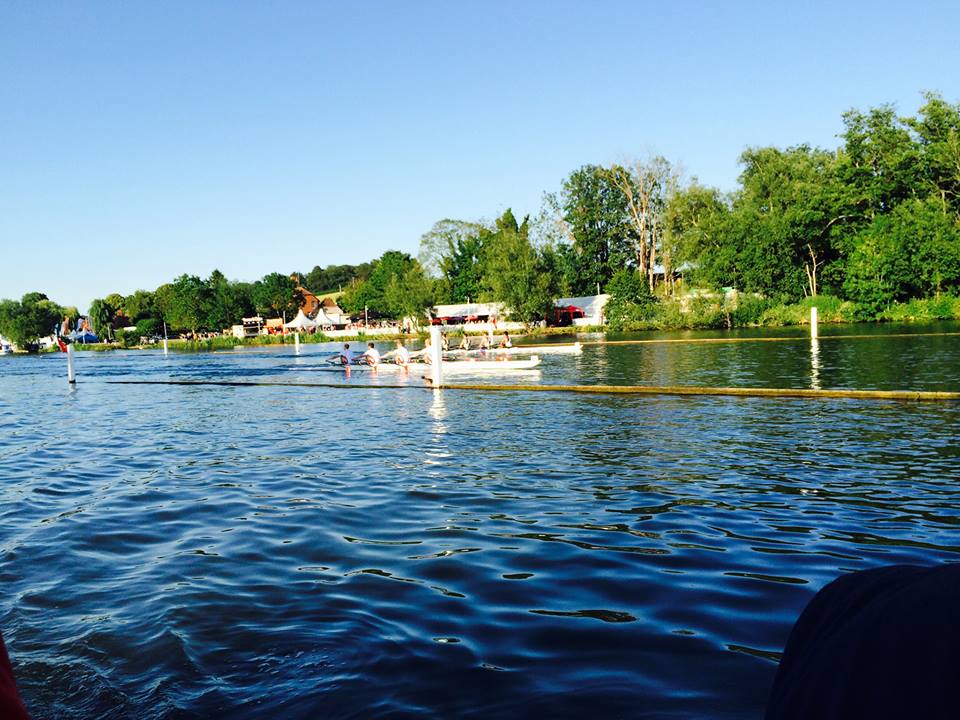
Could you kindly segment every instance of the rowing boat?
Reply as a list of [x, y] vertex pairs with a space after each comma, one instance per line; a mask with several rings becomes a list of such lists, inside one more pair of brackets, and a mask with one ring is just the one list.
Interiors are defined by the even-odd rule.
[[445, 355], [465, 355], [469, 356], [480, 355], [514, 355], [532, 353], [539, 355], [546, 354], [570, 354], [577, 355], [582, 354], [583, 350], [581, 343], [577, 342], [573, 344], [568, 344], [512, 346], [508, 348], [494, 348], [483, 350], [476, 348], [465, 350], [457, 348], [445, 351]]
[[[529, 359], [519, 360], [479, 360], [471, 358], [459, 360], [442, 361], [442, 373], [490, 373], [519, 371], [536, 369], [541, 362], [539, 356], [533, 355]], [[352, 370], [376, 370], [380, 372], [394, 372], [429, 373], [432, 365], [425, 363], [411, 363], [405, 366], [392, 363], [381, 363], [375, 366], [364, 364], [353, 364], [348, 367]], [[347, 366], [332, 365], [336, 369], [345, 369]]]

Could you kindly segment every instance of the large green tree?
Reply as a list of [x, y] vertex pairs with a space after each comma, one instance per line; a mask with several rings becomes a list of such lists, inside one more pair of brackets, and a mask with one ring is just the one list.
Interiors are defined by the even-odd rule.
[[14, 300], [0, 300], [0, 333], [20, 347], [24, 348], [37, 340], [54, 332], [64, 313], [64, 309], [41, 293], [27, 293], [19, 302]]
[[297, 283], [289, 276], [275, 272], [265, 276], [254, 286], [253, 297], [257, 312], [266, 317], [280, 317], [285, 315], [288, 320], [294, 317], [302, 303], [302, 295], [297, 287]]
[[170, 327], [177, 330], [189, 330], [195, 332], [205, 328], [206, 308], [209, 301], [209, 290], [203, 280], [197, 276], [185, 274], [175, 279], [173, 283], [158, 289], [157, 296], [160, 301], [164, 318]]
[[421, 316], [426, 308], [433, 304], [433, 288], [419, 262], [406, 253], [395, 251], [387, 251], [373, 263], [373, 269], [368, 279], [355, 281], [339, 300], [343, 308], [354, 313], [361, 313], [365, 309], [379, 316], [398, 319]]
[[94, 332], [103, 340], [110, 340], [113, 336], [113, 325], [116, 314], [116, 309], [106, 299], [94, 299], [91, 303], [89, 310], [89, 316]]
[[354, 279], [363, 280], [369, 277], [372, 268], [370, 263], [362, 263], [358, 265], [329, 265], [324, 267], [316, 266], [309, 272], [302, 276], [302, 283], [305, 288], [315, 293], [323, 293], [339, 291], [347, 287]]
[[553, 305], [554, 285], [543, 257], [532, 244], [529, 237], [529, 218], [518, 224], [512, 212], [509, 208], [495, 223], [495, 230], [487, 233], [483, 240], [484, 254], [484, 285], [489, 288], [487, 298], [504, 303], [510, 318], [526, 323], [530, 323], [542, 319]]
[[585, 165], [571, 173], [564, 182], [559, 197], [547, 196], [547, 201], [554, 209], [576, 254], [577, 266], [572, 290], [577, 294], [593, 294], [598, 286], [605, 286], [617, 268], [635, 265], [637, 240], [630, 219], [627, 199], [622, 189], [618, 187], [610, 170], [596, 165]]

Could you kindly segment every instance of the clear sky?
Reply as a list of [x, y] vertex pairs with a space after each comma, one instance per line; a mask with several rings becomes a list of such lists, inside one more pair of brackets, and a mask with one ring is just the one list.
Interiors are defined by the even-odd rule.
[[420, 236], [441, 218], [489, 219], [511, 206], [517, 215], [538, 213], [544, 191], [554, 191], [576, 167], [662, 154], [705, 182], [728, 191], [736, 186], [738, 156], [746, 146], [810, 144], [835, 148], [844, 110], [893, 102], [904, 115], [916, 112], [923, 89], [938, 90], [951, 102], [960, 101], [960, 2], [580, 2], [546, 1], [236, 2], [87, 2], [6, 0], [0, 4], [0, 297], [16, 298], [33, 289], [84, 309], [94, 297], [154, 288], [184, 272], [204, 276], [217, 267], [232, 279], [254, 280], [271, 271], [308, 270], [318, 264], [360, 263], [393, 248], [416, 254]]

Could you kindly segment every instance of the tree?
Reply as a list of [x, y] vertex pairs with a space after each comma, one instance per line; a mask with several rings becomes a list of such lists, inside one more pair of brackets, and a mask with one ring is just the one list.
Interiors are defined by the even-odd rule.
[[466, 235], [450, 242], [446, 252], [440, 259], [440, 267], [442, 274], [442, 287], [448, 300], [455, 303], [478, 299], [483, 290], [483, 254], [484, 250], [482, 236], [478, 234]]
[[156, 312], [154, 293], [146, 290], [136, 290], [134, 293], [124, 298], [123, 309], [125, 314], [132, 322], [136, 323], [141, 320], [154, 317]]
[[546, 201], [555, 209], [558, 222], [576, 253], [577, 269], [572, 289], [578, 294], [593, 294], [598, 284], [604, 287], [616, 269], [636, 264], [634, 230], [629, 221], [629, 213], [625, 196], [615, 184], [609, 171], [599, 166], [586, 165], [571, 173], [564, 182], [560, 198], [547, 195]]
[[195, 333], [205, 325], [205, 310], [208, 302], [209, 292], [204, 282], [197, 276], [184, 274], [175, 279], [171, 285], [158, 288], [157, 295], [161, 302], [164, 320], [174, 329], [181, 330], [189, 330]]
[[689, 274], [711, 286], [722, 286], [731, 273], [731, 261], [722, 255], [726, 249], [728, 257], [733, 254], [723, 241], [722, 233], [717, 232], [728, 209], [728, 205], [717, 189], [703, 186], [694, 178], [688, 186], [679, 188], [670, 197], [664, 212], [664, 243], [670, 247], [670, 252], [679, 267], [686, 263]]
[[397, 251], [388, 251], [372, 263], [373, 269], [368, 279], [352, 283], [340, 300], [343, 308], [354, 313], [363, 312], [365, 308], [380, 316], [401, 319], [408, 316], [419, 316], [433, 301], [432, 287], [419, 262], [408, 254]]
[[903, 121], [915, 134], [920, 156], [923, 190], [940, 200], [942, 212], [951, 212], [960, 218], [960, 104], [949, 104], [937, 93], [924, 93], [926, 102], [920, 109], [916, 118], [908, 118]]
[[529, 241], [529, 218], [518, 225], [512, 212], [509, 208], [496, 222], [496, 230], [484, 236], [484, 283], [489, 289], [489, 299], [504, 303], [510, 317], [529, 324], [543, 318], [553, 305], [552, 285], [546, 262]]
[[108, 303], [105, 299], [94, 299], [91, 303], [89, 311], [89, 316], [94, 332], [103, 340], [111, 339], [113, 334], [113, 323], [116, 311], [114, 307]]
[[443, 258], [448, 256], [457, 243], [472, 237], [476, 237], [484, 227], [483, 223], [478, 223], [452, 219], [447, 219], [437, 221], [432, 228], [421, 236], [418, 256], [418, 260], [423, 268], [426, 275], [433, 277], [440, 277], [443, 273]]
[[53, 334], [63, 314], [63, 308], [48, 299], [46, 295], [41, 293], [29, 293], [24, 295], [21, 301], [5, 300], [0, 301], [0, 333], [21, 348], [25, 348], [42, 337]]
[[858, 212], [869, 222], [878, 214], [889, 212], [900, 202], [913, 196], [920, 185], [921, 169], [919, 148], [913, 140], [906, 124], [898, 118], [892, 105], [882, 105], [865, 113], [853, 109], [842, 115], [846, 128], [842, 136], [844, 140], [842, 178], [845, 185], [856, 188], [857, 192], [854, 202]]
[[[670, 197], [675, 190], [678, 183], [677, 175], [670, 163], [664, 157], [658, 156], [644, 162], [637, 159], [629, 168], [615, 164], [609, 170], [610, 179], [623, 195], [632, 232], [628, 237], [633, 243], [632, 249], [635, 264], [641, 275], [646, 278], [651, 292], [654, 287], [654, 268], [658, 255], [663, 265], [665, 278], [672, 278], [672, 247], [663, 243], [664, 213]], [[668, 281], [668, 290], [672, 284]]]
[[371, 263], [362, 263], [358, 265], [330, 265], [325, 267], [315, 266], [310, 272], [303, 276], [302, 281], [303, 286], [315, 293], [320, 293], [338, 291], [350, 284], [353, 279], [365, 279], [369, 276], [371, 269]]
[[256, 308], [259, 313], [265, 316], [279, 317], [284, 315], [289, 318], [293, 318], [302, 304], [303, 299], [295, 281], [288, 276], [274, 272], [263, 277], [254, 287], [253, 297]]
[[251, 299], [252, 286], [248, 283], [231, 282], [218, 270], [214, 270], [205, 282], [206, 288], [203, 326], [210, 330], [222, 330], [240, 322], [243, 317], [250, 316], [255, 312], [253, 303]]
[[656, 303], [645, 277], [638, 271], [626, 268], [622, 268], [614, 274], [605, 291], [611, 296], [604, 310], [609, 328], [616, 331], [627, 329], [631, 321], [636, 320]]
[[861, 305], [865, 316], [870, 316], [894, 302], [960, 288], [960, 227], [952, 215], [943, 213], [940, 199], [933, 197], [925, 201], [915, 200], [901, 204], [891, 213], [879, 216], [857, 237], [847, 263], [847, 272], [844, 289], [849, 297]]

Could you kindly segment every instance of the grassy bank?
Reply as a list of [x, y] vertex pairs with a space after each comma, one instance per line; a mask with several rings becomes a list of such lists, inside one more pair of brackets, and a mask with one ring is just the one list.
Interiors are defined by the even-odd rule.
[[809, 324], [811, 307], [817, 307], [819, 322], [825, 324], [867, 322], [928, 322], [938, 320], [960, 319], [960, 299], [946, 294], [935, 298], [919, 299], [893, 305], [877, 311], [831, 296], [810, 297], [794, 304], [782, 304], [758, 297], [742, 296], [731, 301], [704, 297], [660, 301], [644, 306], [627, 307], [620, 318], [610, 318], [609, 330], [625, 331], [715, 329], [742, 327], [783, 327]]

